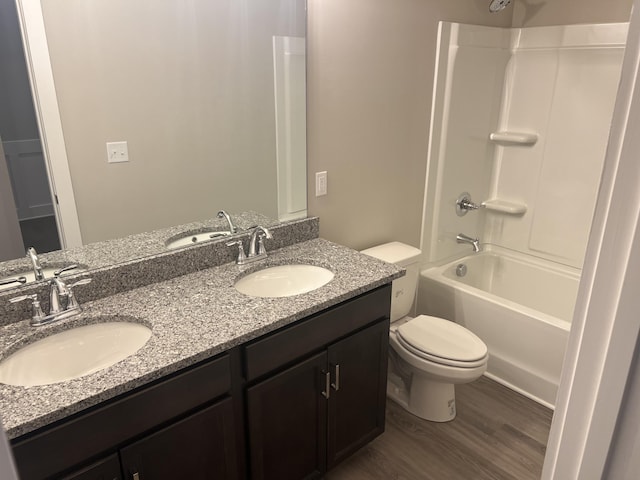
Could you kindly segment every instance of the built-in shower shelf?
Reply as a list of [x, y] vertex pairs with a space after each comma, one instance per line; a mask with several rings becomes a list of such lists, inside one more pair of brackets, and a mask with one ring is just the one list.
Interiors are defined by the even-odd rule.
[[538, 141], [538, 135], [535, 133], [503, 131], [491, 133], [489, 137], [491, 141], [503, 145], [513, 145], [532, 146]]
[[487, 210], [510, 215], [523, 215], [527, 211], [527, 207], [525, 204], [512, 202], [507, 201], [498, 199], [492, 199], [486, 201], [482, 204]]

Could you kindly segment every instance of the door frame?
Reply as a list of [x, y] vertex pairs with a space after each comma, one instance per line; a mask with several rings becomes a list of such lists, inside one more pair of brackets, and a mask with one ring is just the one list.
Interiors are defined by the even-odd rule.
[[82, 246], [82, 239], [62, 125], [51, 64], [42, 10], [40, 0], [16, 0], [16, 4], [35, 110], [52, 197], [61, 246], [64, 249]]
[[[605, 478], [607, 463], [616, 440], [616, 426], [622, 414], [628, 380], [634, 372], [633, 360], [640, 333], [640, 296], [636, 293], [640, 280], [640, 164], [637, 159], [640, 148], [640, 137], [636, 134], [640, 129], [640, 0], [634, 0], [619, 89], [616, 101], [601, 183], [584, 265], [558, 393], [542, 475], [543, 479]], [[640, 445], [624, 445], [639, 455]]]

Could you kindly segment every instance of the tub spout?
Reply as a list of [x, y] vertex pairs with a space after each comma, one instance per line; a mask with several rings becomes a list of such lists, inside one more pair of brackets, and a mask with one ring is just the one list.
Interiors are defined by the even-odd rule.
[[481, 249], [479, 241], [479, 238], [475, 238], [475, 239], [464, 234], [461, 233], [457, 235], [456, 239], [457, 243], [466, 243], [472, 245], [474, 253], [478, 253]]

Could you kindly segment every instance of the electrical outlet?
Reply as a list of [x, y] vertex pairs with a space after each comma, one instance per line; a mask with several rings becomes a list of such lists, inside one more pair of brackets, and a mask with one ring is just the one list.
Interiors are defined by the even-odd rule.
[[327, 174], [326, 170], [321, 172], [316, 172], [315, 176], [316, 184], [316, 197], [320, 196], [327, 195]]
[[118, 142], [106, 142], [107, 151], [107, 155], [108, 163], [114, 163], [127, 162], [129, 161], [128, 150], [128, 146], [126, 141], [122, 141]]

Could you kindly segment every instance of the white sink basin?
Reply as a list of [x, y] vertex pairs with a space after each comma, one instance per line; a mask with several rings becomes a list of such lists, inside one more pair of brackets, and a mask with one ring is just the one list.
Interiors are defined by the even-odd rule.
[[325, 285], [334, 278], [334, 273], [324, 267], [302, 264], [290, 264], [265, 268], [240, 278], [234, 285], [237, 290], [249, 296], [262, 297], [283, 297], [296, 295], [312, 291]]
[[169, 249], [174, 249], [203, 242], [222, 237], [230, 235], [230, 232], [226, 231], [209, 231], [196, 234], [186, 234], [176, 239], [167, 241], [165, 246]]
[[0, 362], [0, 383], [19, 386], [27, 386], [46, 385], [81, 377], [108, 367], [138, 351], [151, 337], [151, 329], [139, 323], [117, 321], [93, 324], [79, 327], [52, 335], [24, 347]]

